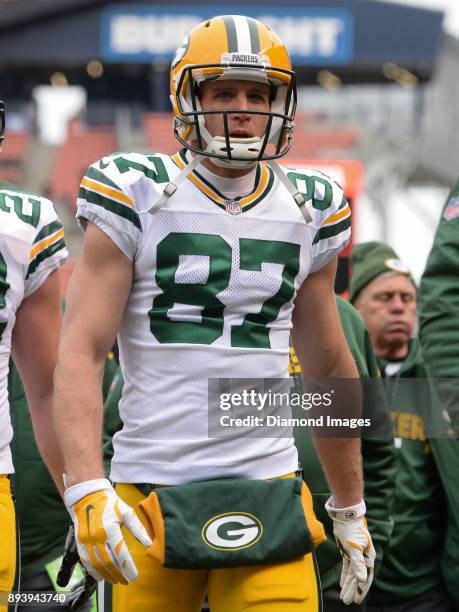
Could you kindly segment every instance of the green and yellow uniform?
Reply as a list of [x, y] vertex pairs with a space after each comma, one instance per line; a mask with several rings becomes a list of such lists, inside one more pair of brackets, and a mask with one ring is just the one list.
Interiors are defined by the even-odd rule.
[[[362, 446], [366, 496], [368, 509], [367, 514], [368, 523], [377, 554], [378, 567], [388, 542], [393, 525], [389, 513], [393, 492], [395, 473], [395, 453], [392, 440], [390, 422], [383, 387], [378, 384], [380, 402], [377, 410], [372, 409], [372, 417], [376, 417], [380, 420], [379, 429], [385, 428], [388, 433], [387, 439], [362, 439]], [[299, 455], [300, 462], [304, 469], [304, 477], [313, 496], [315, 514], [324, 525], [329, 539], [316, 550], [320, 573], [322, 588], [327, 589], [338, 584], [341, 567], [341, 559], [334, 540], [332, 524], [324, 506], [326, 500], [331, 494], [311, 439], [304, 430], [296, 429], [295, 440]], [[376, 379], [380, 376], [368, 335], [360, 316], [351, 305], [338, 297], [337, 300], [342, 324], [350, 348], [362, 378]], [[123, 426], [118, 411], [118, 404], [121, 398], [123, 382], [120, 368], [113, 378], [111, 388], [104, 406], [104, 457], [109, 457], [112, 452], [111, 438]], [[289, 370], [294, 379], [294, 390], [299, 393], [303, 392], [299, 364], [293, 349], [291, 349]]]
[[[19, 191], [14, 185], [7, 183], [0, 183], [0, 526], [0, 591], [12, 591], [16, 567], [16, 540], [15, 515], [9, 477], [14, 471], [11, 448], [13, 434], [8, 393], [8, 381], [9, 361], [14, 338], [13, 334], [17, 315], [23, 302], [41, 288], [46, 282], [49, 276], [61, 266], [68, 255], [64, 238], [64, 229], [50, 200], [36, 195]], [[7, 609], [1, 603], [0, 610]], [[3, 104], [1, 110], [3, 115]]]

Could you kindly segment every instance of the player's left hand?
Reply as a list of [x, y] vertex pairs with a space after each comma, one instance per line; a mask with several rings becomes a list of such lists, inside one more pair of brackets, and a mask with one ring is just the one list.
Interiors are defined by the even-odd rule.
[[334, 535], [343, 560], [342, 570], [340, 583], [341, 589], [340, 597], [345, 605], [353, 603], [361, 604], [368, 592], [374, 578], [374, 565], [376, 554], [365, 518], [366, 507], [363, 499], [359, 504], [345, 508], [335, 508], [332, 504], [333, 500], [331, 497], [326, 503], [325, 507], [333, 522]]

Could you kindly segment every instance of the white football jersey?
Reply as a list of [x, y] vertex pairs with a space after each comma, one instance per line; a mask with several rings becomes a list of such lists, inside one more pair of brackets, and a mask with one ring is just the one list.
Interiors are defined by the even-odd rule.
[[64, 229], [56, 214], [51, 201], [42, 197], [19, 192], [13, 189], [0, 188], [0, 474], [13, 473], [13, 468], [9, 444], [13, 435], [10, 417], [7, 383], [12, 334], [16, 319], [16, 313], [24, 298], [28, 297], [41, 286], [49, 275], [64, 262], [67, 255], [64, 239]]
[[252, 193], [229, 201], [195, 170], [161, 209], [151, 215], [148, 211], [166, 187], [187, 163], [184, 150], [173, 156], [115, 153], [90, 166], [80, 186], [77, 217], [97, 224], [133, 263], [133, 283], [118, 334], [119, 351], [124, 384], [120, 407], [123, 429], [115, 435], [111, 477], [113, 481], [176, 484], [224, 477], [267, 478], [295, 471], [298, 466], [297, 453], [291, 437], [277, 439], [245, 436], [243, 440], [208, 437], [208, 378], [288, 378], [289, 342], [293, 302], [297, 291], [309, 273], [319, 270], [348, 243], [350, 236], [350, 210], [341, 188], [322, 174], [309, 171], [283, 169], [304, 195], [313, 220], [308, 226], [290, 193], [267, 165], [259, 164]]

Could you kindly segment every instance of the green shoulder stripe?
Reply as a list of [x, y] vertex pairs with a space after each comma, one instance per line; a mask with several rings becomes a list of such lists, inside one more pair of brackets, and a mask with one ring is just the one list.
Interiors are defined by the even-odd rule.
[[29, 264], [27, 272], [26, 279], [28, 279], [30, 275], [34, 273], [40, 263], [47, 259], [65, 247], [65, 242], [63, 238], [39, 252], [33, 260]]
[[44, 226], [39, 232], [34, 241], [34, 245], [47, 237], [64, 228], [62, 224], [57, 218], [56, 220]]
[[142, 229], [139, 217], [136, 211], [129, 207], [98, 193], [88, 190], [83, 187], [80, 187], [78, 197], [85, 200], [89, 203], [97, 205], [123, 218], [128, 220], [142, 232]]
[[121, 189], [115, 182], [110, 179], [103, 173], [91, 166], [90, 166], [87, 171], [85, 176], [90, 179], [95, 180], [117, 190], [121, 191]]
[[329, 238], [337, 235], [351, 227], [351, 217], [349, 216], [339, 223], [321, 228], [316, 234], [312, 244], [318, 243], [321, 240]]

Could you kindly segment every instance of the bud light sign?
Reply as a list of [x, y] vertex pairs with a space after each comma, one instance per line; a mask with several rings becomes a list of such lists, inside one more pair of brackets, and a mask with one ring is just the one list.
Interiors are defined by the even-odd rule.
[[[191, 10], [189, 6], [158, 6], [119, 5], [103, 10], [101, 29], [101, 56], [104, 61], [116, 63], [145, 63], [155, 61], [170, 61], [175, 51], [187, 33], [206, 18], [215, 16], [216, 10], [215, 6], [201, 6]], [[345, 65], [352, 62], [354, 51], [354, 18], [351, 11], [342, 9], [283, 7], [283, 10], [250, 6], [232, 7], [218, 5], [218, 13], [222, 15], [240, 12], [247, 16], [257, 18], [274, 30], [284, 43], [289, 51], [293, 63], [297, 65]]]

